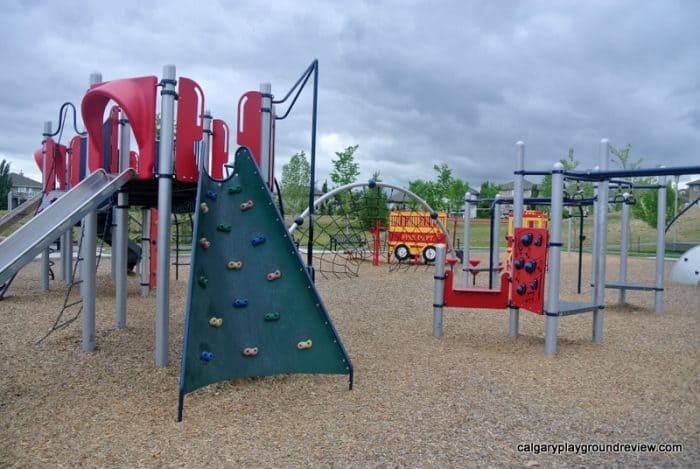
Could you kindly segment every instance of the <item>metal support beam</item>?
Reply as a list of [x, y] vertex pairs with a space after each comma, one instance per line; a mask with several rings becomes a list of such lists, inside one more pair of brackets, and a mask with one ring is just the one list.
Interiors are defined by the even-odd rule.
[[[516, 144], [516, 170], [514, 175], [513, 196], [513, 229], [517, 228], [522, 226], [523, 212], [523, 202], [524, 196], [523, 191], [524, 173], [524, 163], [525, 145], [523, 141], [518, 141]], [[519, 308], [509, 307], [509, 337], [515, 337], [519, 335]]]
[[167, 367], [169, 360], [168, 354], [169, 328], [169, 290], [170, 268], [170, 224], [172, 205], [173, 148], [174, 126], [174, 114], [176, 70], [174, 65], [166, 65], [163, 69], [163, 77], [161, 95], [161, 130], [158, 167], [158, 214], [156, 308], [155, 341], [155, 363], [157, 367]]

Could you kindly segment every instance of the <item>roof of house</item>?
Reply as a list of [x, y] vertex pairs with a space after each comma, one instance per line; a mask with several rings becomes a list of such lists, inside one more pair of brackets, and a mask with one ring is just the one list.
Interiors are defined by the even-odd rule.
[[699, 179], [686, 183], [687, 186], [700, 186], [700, 179]]
[[12, 187], [25, 187], [41, 189], [42, 185], [41, 182], [36, 181], [27, 177], [22, 174], [15, 173], [11, 172], [10, 175], [11, 183]]
[[[505, 190], [513, 190], [514, 186], [514, 181], [510, 181], [499, 185], [502, 191]], [[534, 185], [534, 183], [525, 179], [523, 181], [523, 190], [531, 190]]]

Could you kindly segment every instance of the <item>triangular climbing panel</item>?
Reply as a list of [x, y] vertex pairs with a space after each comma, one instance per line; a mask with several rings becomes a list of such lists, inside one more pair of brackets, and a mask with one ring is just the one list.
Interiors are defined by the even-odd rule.
[[296, 247], [248, 149], [242, 147], [236, 152], [233, 175], [222, 181], [213, 180], [204, 173], [200, 174], [193, 239], [180, 383], [178, 421], [182, 418], [184, 395], [201, 387], [220, 381], [245, 377], [292, 373], [348, 374], [352, 386], [352, 365], [321, 299], [300, 258]]

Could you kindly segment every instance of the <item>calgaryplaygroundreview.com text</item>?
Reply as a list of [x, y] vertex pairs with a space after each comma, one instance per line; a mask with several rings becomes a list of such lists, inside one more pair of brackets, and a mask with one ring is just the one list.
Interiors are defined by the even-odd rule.
[[518, 452], [537, 454], [574, 454], [583, 455], [591, 453], [677, 453], [683, 452], [683, 448], [682, 444], [672, 443], [624, 443], [578, 444], [566, 442], [557, 444], [545, 443], [531, 443], [519, 443], [516, 448]]

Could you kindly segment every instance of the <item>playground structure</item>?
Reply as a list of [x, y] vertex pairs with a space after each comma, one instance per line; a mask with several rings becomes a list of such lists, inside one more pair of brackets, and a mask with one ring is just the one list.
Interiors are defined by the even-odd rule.
[[[379, 265], [382, 248], [381, 236], [386, 233], [386, 244], [387, 263], [391, 262], [392, 256], [398, 249], [399, 255], [393, 257], [400, 262], [407, 261], [413, 266], [422, 261], [428, 263], [434, 260], [434, 246], [439, 242], [446, 243], [452, 249], [453, 241], [448, 230], [446, 215], [438, 213], [416, 194], [403, 187], [379, 181], [371, 180], [367, 182], [357, 182], [337, 187], [319, 197], [297, 217], [289, 227], [290, 232], [300, 245], [300, 251], [306, 254], [306, 266], [325, 277], [357, 277], [360, 263], [371, 258], [373, 266]], [[387, 201], [378, 191], [386, 191], [401, 194], [422, 211], [392, 211], [386, 207]], [[348, 193], [350, 208], [334, 216], [316, 215], [316, 211], [325, 209], [339, 196]], [[367, 215], [364, 221], [368, 226], [358, 227], [358, 213], [365, 211]], [[392, 213], [395, 219], [403, 220], [403, 227], [392, 229], [391, 222]], [[356, 198], [353, 189], [363, 189]], [[364, 194], [370, 194], [370, 201], [363, 198]]]
[[[87, 353], [95, 349], [95, 297], [97, 209], [116, 197], [114, 218], [113, 273], [116, 289], [115, 323], [118, 329], [126, 327], [127, 210], [131, 206], [142, 206], [142, 225], [141, 294], [147, 296], [154, 274], [156, 291], [155, 364], [160, 367], [168, 366], [171, 215], [175, 207], [192, 206], [204, 179], [210, 184], [243, 180], [255, 187], [237, 185], [239, 191], [253, 194], [258, 206], [247, 219], [267, 223], [268, 232], [286, 232], [282, 218], [275, 211], [268, 192], [274, 185], [274, 121], [288, 116], [291, 106], [283, 116], [276, 116], [275, 105], [286, 101], [297, 88], [312, 76], [316, 87], [317, 65], [315, 60], [283, 100], [273, 101], [270, 84], [261, 84], [261, 91], [246, 92], [238, 102], [237, 142], [251, 148], [245, 165], [252, 177], [234, 174], [224, 180], [224, 170], [239, 168], [228, 164], [229, 129], [224, 120], [214, 119], [204, 105], [204, 93], [197, 83], [186, 77], [176, 79], [175, 66], [164, 66], [162, 79], [151, 76], [103, 82], [98, 73], [90, 76], [90, 87], [80, 104], [86, 132], [78, 132], [67, 148], [54, 139], [50, 122], [44, 125], [44, 140], [37, 159], [43, 174], [44, 204], [41, 213], [0, 244], [0, 283], [7, 286], [19, 269], [42, 251], [42, 290], [49, 290], [49, 264], [48, 245], [61, 236], [61, 271], [66, 282], [72, 282], [72, 227], [81, 220], [83, 234], [78, 255], [83, 317], [82, 347]], [[315, 304], [298, 314], [311, 314], [315, 307], [322, 319], [321, 328], [330, 331], [333, 345], [341, 356], [342, 365], [320, 367], [321, 372], [340, 372], [352, 375], [351, 364], [311, 283], [298, 287], [308, 279], [304, 271], [291, 267], [289, 263], [299, 259], [296, 251], [276, 247], [276, 263], [287, 268], [270, 269], [272, 273], [284, 271], [284, 278], [269, 285], [281, 286], [282, 294], [292, 296], [282, 303], [289, 307], [300, 301], [309, 288], [313, 293], [306, 302]], [[278, 341], [268, 335], [254, 339], [258, 345], [244, 348], [249, 352], [254, 348], [260, 355], [246, 370], [247, 375], [263, 375], [278, 372], [312, 372], [318, 356], [329, 350], [325, 336], [307, 331], [308, 335], [299, 349], [308, 352], [294, 362], [293, 369], [286, 365], [271, 365], [270, 341]], [[226, 353], [198, 353], [198, 361], [206, 354], [211, 366], [200, 369], [189, 361], [188, 348], [183, 354], [183, 370], [197, 370], [194, 377], [183, 373], [180, 413], [184, 393], [215, 380], [217, 371], [207, 379], [202, 375], [220, 369]], [[212, 311], [201, 312], [198, 299], [189, 303], [187, 324], [193, 326], [194, 334], [187, 334], [186, 344], [203, 347], [196, 335], [207, 333], [217, 321], [209, 322], [204, 330], [198, 329], [189, 314], [220, 314]], [[242, 332], [229, 326], [237, 322], [222, 317], [217, 341], [212, 342], [212, 350], [227, 340], [221, 330], [240, 339]], [[288, 334], [294, 326], [308, 329], [309, 321], [297, 323], [294, 314], [281, 314], [277, 330]], [[197, 249], [203, 247], [194, 237], [191, 272], [203, 268]], [[249, 258], [243, 273], [268, 267]], [[227, 225], [230, 229], [218, 231], [234, 234], [251, 227]], [[244, 246], [254, 251], [256, 243], [244, 243], [235, 255], [245, 258]], [[156, 112], [156, 92], [160, 88], [160, 116]], [[133, 134], [139, 151], [132, 151], [130, 141]], [[208, 219], [227, 215], [214, 210]], [[225, 295], [226, 288], [220, 286], [216, 295]], [[281, 225], [273, 229], [269, 223]]]
[[187, 311], [181, 372], [178, 420], [182, 419], [184, 395], [198, 388], [221, 380], [286, 373], [321, 373], [348, 374], [351, 388], [353, 375], [351, 362], [291, 238], [251, 155], [245, 147], [237, 150], [232, 175], [224, 180], [213, 180], [203, 170], [200, 176], [187, 301]]
[[[700, 173], [700, 167], [694, 166], [685, 167], [624, 170], [608, 170], [610, 148], [607, 138], [600, 141], [600, 169], [593, 171], [564, 171], [562, 163], [556, 163], [551, 172], [524, 171], [524, 142], [517, 142], [517, 164], [515, 174], [513, 205], [514, 246], [512, 272], [502, 273], [500, 288], [478, 289], [467, 289], [468, 255], [468, 241], [467, 216], [465, 215], [465, 239], [463, 277], [463, 288], [456, 289], [453, 285], [452, 269], [457, 259], [446, 259], [445, 246], [438, 246], [436, 265], [433, 312], [433, 336], [442, 337], [443, 311], [444, 306], [501, 309], [509, 308], [509, 337], [519, 335], [519, 309], [523, 308], [546, 316], [545, 343], [545, 355], [555, 355], [557, 348], [557, 326], [560, 317], [593, 311], [593, 342], [603, 342], [603, 321], [606, 288], [620, 290], [619, 302], [624, 303], [626, 290], [654, 291], [654, 314], [661, 314], [663, 310], [666, 197], [666, 176]], [[606, 280], [607, 226], [610, 182], [622, 178], [644, 177], [658, 176], [658, 184], [650, 188], [658, 190], [656, 255], [654, 285], [627, 282], [627, 264], [629, 213], [630, 195], [624, 197], [622, 209], [622, 234], [619, 279], [611, 282]], [[589, 302], [562, 301], [559, 296], [563, 208], [565, 204], [564, 178], [572, 180], [597, 182], [594, 210], [591, 297]], [[549, 253], [529, 252], [529, 248], [539, 236], [546, 240], [546, 231], [539, 232], [534, 228], [521, 229], [524, 203], [522, 184], [525, 175], [552, 175], [552, 190], [549, 241], [544, 243]], [[498, 263], [498, 243], [492, 243], [490, 272], [493, 279]], [[544, 265], [548, 262], [546, 299], [542, 293], [545, 282]], [[470, 198], [465, 200], [465, 214], [469, 212]], [[524, 296], [529, 298], [526, 307], [521, 302]], [[446, 262], [450, 265], [450, 269], [443, 268]], [[532, 261], [530, 270], [524, 267]], [[492, 238], [499, 236], [497, 229]], [[507, 286], [510, 281], [510, 295]], [[527, 273], [523, 277], [522, 268]], [[533, 276], [535, 272], [542, 275]]]

